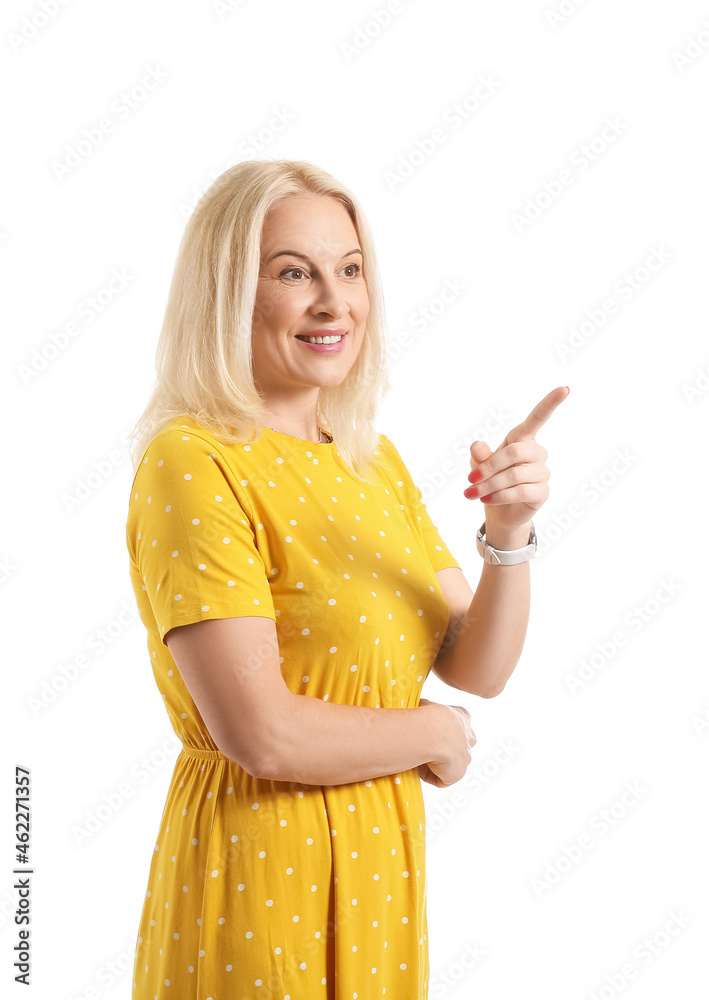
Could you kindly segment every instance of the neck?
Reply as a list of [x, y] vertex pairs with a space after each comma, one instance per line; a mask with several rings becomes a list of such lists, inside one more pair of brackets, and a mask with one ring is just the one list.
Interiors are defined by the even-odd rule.
[[262, 420], [265, 425], [277, 431], [306, 440], [311, 440], [315, 442], [323, 442], [330, 439], [321, 428], [320, 415], [316, 396], [315, 400], [310, 399], [307, 404], [300, 408], [295, 408], [291, 406], [275, 404], [264, 406]]

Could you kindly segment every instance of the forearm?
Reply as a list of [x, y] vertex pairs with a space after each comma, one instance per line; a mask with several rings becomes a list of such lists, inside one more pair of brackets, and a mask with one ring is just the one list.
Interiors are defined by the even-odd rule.
[[[524, 645], [530, 610], [530, 569], [527, 561], [511, 566], [484, 564], [476, 591], [467, 611], [459, 621], [453, 634], [445, 640], [447, 648], [441, 650], [439, 672], [445, 681], [462, 690], [485, 697], [493, 697], [501, 692], [519, 660]], [[529, 527], [523, 527], [521, 531], [487, 535], [488, 543], [497, 549], [511, 549], [523, 547], [529, 539]]]
[[278, 713], [278, 733], [272, 737], [270, 753], [264, 755], [269, 763], [264, 765], [262, 776], [274, 780], [333, 785], [367, 780], [412, 769], [441, 757], [441, 731], [432, 705], [405, 709], [374, 708], [326, 702], [316, 697], [291, 693]]

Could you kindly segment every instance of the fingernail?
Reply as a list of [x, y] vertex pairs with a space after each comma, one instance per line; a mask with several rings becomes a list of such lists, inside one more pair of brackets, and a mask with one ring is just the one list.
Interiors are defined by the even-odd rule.
[[487, 495], [480, 498], [482, 502], [486, 503], [490, 501], [492, 497], [492, 495]]
[[479, 492], [477, 487], [471, 486], [465, 489], [464, 494], [468, 497], [472, 498], [477, 497]]
[[474, 469], [476, 470], [472, 470], [468, 477], [471, 483], [475, 483], [479, 482], [482, 478], [482, 472], [478, 469]]

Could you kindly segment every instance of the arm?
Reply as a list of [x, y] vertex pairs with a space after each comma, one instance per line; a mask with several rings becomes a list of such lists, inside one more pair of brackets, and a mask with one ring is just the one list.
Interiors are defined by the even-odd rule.
[[[528, 562], [510, 566], [492, 565], [485, 562], [477, 591], [467, 607], [470, 591], [462, 575], [455, 579], [455, 567], [444, 571], [454, 578], [440, 581], [443, 588], [449, 587], [449, 629], [452, 641], [447, 643], [436, 672], [455, 687], [487, 697], [501, 693], [521, 654], [529, 618], [530, 584]], [[569, 393], [569, 386], [561, 386], [546, 395], [533, 409], [524, 421], [510, 431], [494, 453], [483, 440], [471, 444], [471, 484], [463, 493], [470, 499], [478, 496], [488, 504], [485, 520], [489, 544], [498, 549], [514, 549], [526, 546], [531, 519], [548, 495], [549, 470], [544, 463], [548, 452], [536, 442], [535, 435]]]
[[271, 618], [253, 616], [210, 620], [173, 627], [164, 639], [209, 731], [220, 751], [257, 778], [313, 784], [338, 784], [365, 780], [414, 768], [446, 757], [457, 731], [447, 707], [435, 704], [408, 709], [372, 708], [331, 703], [306, 695], [294, 695], [288, 688], [281, 673], [275, 621]]
[[[530, 607], [530, 574], [528, 562], [510, 566], [491, 565], [485, 561], [477, 589], [474, 595], [460, 568], [449, 567], [436, 572], [449, 606], [449, 626], [432, 670], [439, 678], [452, 687], [486, 698], [494, 697], [501, 692], [519, 660], [525, 639]], [[488, 540], [496, 549], [512, 549], [524, 546], [529, 536], [528, 525], [520, 530], [491, 535]]]
[[439, 722], [431, 712], [446, 707], [434, 704], [406, 709], [373, 708], [325, 702], [321, 699], [305, 695], [295, 695], [289, 692], [290, 696], [281, 707], [276, 717], [280, 721], [278, 738], [272, 741], [273, 752], [262, 776], [276, 780], [328, 785], [362, 781], [411, 769], [443, 758], [445, 744]]

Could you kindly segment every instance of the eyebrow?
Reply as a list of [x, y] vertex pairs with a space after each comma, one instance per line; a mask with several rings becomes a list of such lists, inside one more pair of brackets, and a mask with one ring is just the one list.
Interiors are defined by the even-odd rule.
[[[311, 263], [313, 262], [305, 255], [296, 251], [288, 250], [284, 250], [274, 253], [265, 263], [270, 263], [274, 258], [281, 256], [291, 256], [300, 258]], [[343, 257], [346, 257], [356, 253], [363, 254], [363, 253], [360, 249], [356, 248], [343, 255]]]

